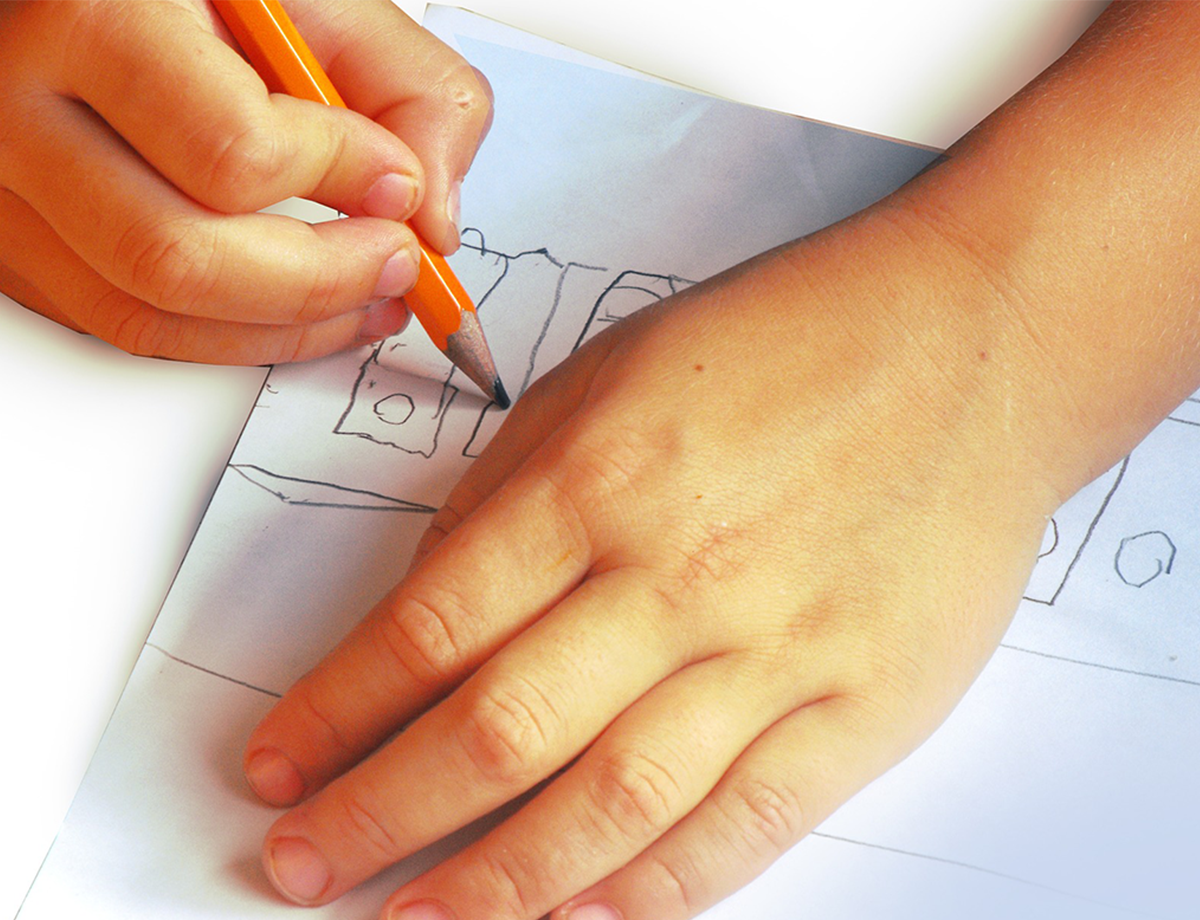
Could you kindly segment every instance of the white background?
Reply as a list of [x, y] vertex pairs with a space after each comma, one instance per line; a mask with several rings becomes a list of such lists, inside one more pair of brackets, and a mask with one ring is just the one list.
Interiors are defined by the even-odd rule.
[[[59, 328], [0, 297], [0, 612], [4, 618], [0, 657], [0, 771], [6, 858], [0, 877], [0, 917], [12, 917], [53, 838], [260, 385], [263, 370], [201, 367], [134, 358]], [[1053, 60], [1095, 11], [1094, 4], [1000, 0], [812, 3], [784, 0], [470, 0], [472, 10], [625, 64], [740, 101], [930, 145], [946, 147]], [[402, 0], [401, 7], [418, 18], [425, 4]]]

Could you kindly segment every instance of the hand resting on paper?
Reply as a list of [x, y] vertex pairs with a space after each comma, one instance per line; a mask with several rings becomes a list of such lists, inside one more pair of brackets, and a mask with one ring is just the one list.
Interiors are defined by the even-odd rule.
[[[159, 2], [5, 2], [0, 20], [0, 290], [32, 309], [132, 352], [193, 361], [261, 364], [310, 358], [391, 334], [408, 319], [399, 299], [417, 278], [416, 244], [405, 218], [444, 253], [457, 249], [458, 188], [490, 120], [489, 87], [469, 65], [385, 0], [345, 4], [287, 2], [290, 14], [354, 112], [271, 94], [237, 51], [215, 11], [204, 2]], [[290, 218], [254, 212], [292, 196], [312, 198], [352, 217], [313, 226]]]
[[528, 392], [437, 517], [408, 576], [321, 665], [298, 682], [253, 733], [246, 750], [247, 775], [264, 800], [293, 807], [268, 831], [263, 856], [270, 877], [293, 901], [323, 904], [395, 861], [546, 781], [523, 807], [455, 856], [401, 887], [384, 911], [400, 920], [683, 920], [751, 879], [856, 790], [901, 758], [938, 726], [987, 660], [1017, 604], [1048, 518], [1060, 501], [1111, 465], [1200, 383], [1200, 334], [1196, 240], [1200, 238], [1200, 75], [1200, 7], [1113, 6], [1067, 57], [959, 144], [948, 161], [858, 217], [744, 265], [609, 329]]
[[[815, 241], [767, 257], [617, 325], [530, 391], [438, 515], [411, 575], [318, 670], [301, 681], [253, 736], [249, 768], [266, 798], [282, 802], [333, 782], [276, 824], [267, 843], [274, 879], [300, 900], [324, 901], [575, 762], [500, 829], [403, 890], [394, 903], [442, 901], [455, 919], [532, 920], [615, 872], [600, 890], [630, 920], [684, 917], [752, 877], [863, 784], [896, 761], [934, 728], [983, 665], [1016, 603], [1053, 501], [1015, 433], [1003, 431], [995, 377], [1011, 373], [1004, 360], [940, 365], [928, 343], [912, 341], [879, 295], [891, 270], [902, 271], [903, 233], [881, 216], [839, 230], [827, 248]], [[926, 284], [927, 310], [950, 311], [955, 266], [948, 264], [941, 296]], [[285, 752], [304, 778], [285, 780], [271, 753], [252, 759], [263, 749]], [[318, 846], [326, 870], [299, 867], [305, 839]], [[399, 725], [415, 720], [394, 742], [337, 780]], [[944, 328], [947, 341], [974, 338], [965, 319]], [[843, 239], [871, 239], [871, 259], [856, 257]], [[851, 267], [856, 280], [834, 291], [829, 277]]]

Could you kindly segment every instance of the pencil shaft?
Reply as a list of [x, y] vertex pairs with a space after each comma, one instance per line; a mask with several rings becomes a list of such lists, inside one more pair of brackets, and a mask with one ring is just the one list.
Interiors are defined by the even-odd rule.
[[[271, 91], [343, 108], [346, 104], [277, 0], [214, 0], [214, 5], [256, 71]], [[414, 231], [421, 250], [421, 262], [416, 287], [403, 299], [438, 348], [503, 409], [509, 400], [497, 375], [493, 359], [474, 314], [474, 304], [444, 258]], [[472, 320], [470, 333], [454, 339], [468, 317]], [[452, 348], [452, 340], [460, 342]]]
[[344, 108], [344, 101], [277, 0], [216, 0], [215, 6], [246, 56], [270, 91]]

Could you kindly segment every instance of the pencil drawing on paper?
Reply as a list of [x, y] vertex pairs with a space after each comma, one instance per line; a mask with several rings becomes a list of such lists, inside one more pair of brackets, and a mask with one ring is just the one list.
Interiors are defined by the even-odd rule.
[[[343, 356], [327, 362], [326, 391], [345, 401], [323, 429], [307, 405], [308, 392], [291, 392], [291, 370], [275, 368], [259, 399], [260, 407], [288, 414], [294, 427], [301, 427], [308, 447], [325, 441], [320, 451], [340, 458], [335, 473], [325, 476], [281, 468], [279, 457], [237, 457], [230, 469], [289, 505], [400, 511], [431, 511], [432, 482], [452, 478], [483, 451], [505, 416], [433, 348], [415, 325], [367, 349], [353, 364]], [[488, 331], [500, 376], [518, 399], [535, 380], [600, 331], [641, 308], [683, 290], [696, 283], [668, 272], [608, 268], [562, 258], [543, 247], [507, 253], [488, 247], [480, 230], [468, 227], [452, 266], [471, 295]]]
[[[338, 442], [351, 441], [373, 455], [366, 464], [386, 469], [403, 460], [405, 476], [362, 481], [364, 464], [358, 461], [341, 463], [334, 482], [277, 469], [273, 461], [244, 463], [234, 468], [240, 475], [288, 504], [359, 509], [430, 512], [439, 501], [428, 488], [431, 478], [454, 478], [484, 449], [505, 416], [439, 355], [419, 373], [407, 371], [422, 347], [431, 348], [416, 326], [381, 342], [340, 366], [334, 390], [344, 400], [336, 417], [312, 434], [317, 438], [334, 436], [327, 450], [339, 454]], [[505, 253], [487, 245], [480, 229], [464, 230], [462, 246], [452, 263], [456, 273], [473, 296], [486, 328], [503, 332], [494, 351], [500, 375], [517, 398], [538, 378], [603, 329], [642, 308], [684, 290], [695, 283], [671, 273], [583, 264], [539, 247]], [[1178, 551], [1167, 530], [1150, 522], [1097, 548], [1094, 541], [1102, 520], [1136, 462], [1135, 453], [1089, 484], [1052, 516], [1024, 597], [1027, 602], [1054, 607], [1086, 553], [1101, 553], [1122, 584], [1139, 588], [1172, 573]], [[1168, 419], [1181, 433], [1200, 435], [1200, 394], [1184, 402]], [[265, 387], [264, 398], [273, 406], [286, 396], [286, 383]]]
[[[1178, 564], [1182, 550], [1175, 536], [1181, 524], [1171, 515], [1200, 507], [1200, 480], [1194, 467], [1186, 465], [1163, 471], [1152, 462], [1155, 452], [1150, 445], [1159, 442], [1195, 455], [1200, 451], [1200, 393], [1184, 401], [1135, 451], [1064, 504], [1050, 521], [1036, 566], [1024, 595], [1025, 600], [1053, 607], [1069, 585], [1072, 574], [1087, 554], [1094, 554], [1096, 564], [1116, 574], [1116, 583], [1133, 588], [1166, 583]], [[1147, 489], [1161, 490], [1169, 500], [1152, 511], [1131, 497], [1145, 494]], [[1136, 522], [1117, 533], [1112, 525], [1102, 525], [1113, 504], [1123, 504], [1122, 519]]]
[[1168, 418], [1170, 422], [1200, 427], [1200, 395], [1194, 395], [1183, 402]]
[[1054, 604], [1065, 587], [1069, 577], [1087, 547], [1100, 520], [1124, 477], [1130, 458], [1126, 458], [1119, 465], [1083, 489], [1072, 500], [1061, 507], [1050, 520], [1037, 561], [1024, 595], [1026, 600], [1050, 606]]
[[[481, 231], [469, 228], [463, 234], [463, 247], [473, 258], [456, 260], [455, 270], [468, 290], [483, 290], [476, 307], [486, 322], [511, 309], [523, 315], [520, 327], [510, 331], [504, 352], [496, 354], [502, 377], [519, 398], [534, 380], [606, 326], [654, 302], [661, 300], [695, 283], [674, 275], [627, 270], [621, 271], [558, 259], [545, 248], [507, 255], [487, 248]], [[345, 410], [333, 431], [431, 459], [439, 447], [445, 417], [462, 390], [462, 373], [451, 367], [440, 380], [398, 374], [394, 371], [409, 340], [402, 334], [381, 342], [363, 362]], [[468, 458], [476, 457], [499, 425], [502, 415], [491, 401], [479, 409], [465, 441], [446, 447]]]
[[277, 474], [253, 464], [229, 464], [228, 468], [256, 486], [273, 495], [286, 504], [320, 507], [342, 507], [363, 510], [373, 510], [433, 513], [435, 508], [394, 498], [366, 490], [356, 489], [329, 483]]
[[1174, 564], [1177, 548], [1169, 536], [1162, 531], [1155, 530], [1121, 538], [1114, 561], [1114, 568], [1122, 582], [1131, 586], [1141, 588], [1163, 575], [1170, 574]]

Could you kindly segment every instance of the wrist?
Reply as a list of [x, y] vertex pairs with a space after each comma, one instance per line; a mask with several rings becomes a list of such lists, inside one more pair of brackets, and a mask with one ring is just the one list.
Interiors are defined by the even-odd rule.
[[[888, 381], [895, 401], [889, 408], [912, 433], [911, 450], [942, 441], [968, 473], [962, 486], [987, 482], [1024, 508], [1049, 516], [1066, 497], [1058, 439], [1062, 398], [1053, 367], [1048, 367], [1024, 310], [1024, 303], [1008, 280], [1003, 267], [990, 262], [970, 240], [935, 211], [919, 207], [897, 195], [822, 235], [802, 241], [790, 251], [791, 261], [802, 270], [804, 292], [839, 310], [838, 322], [860, 348], [872, 370], [858, 376]], [[938, 428], [931, 441], [922, 437], [919, 428]]]

